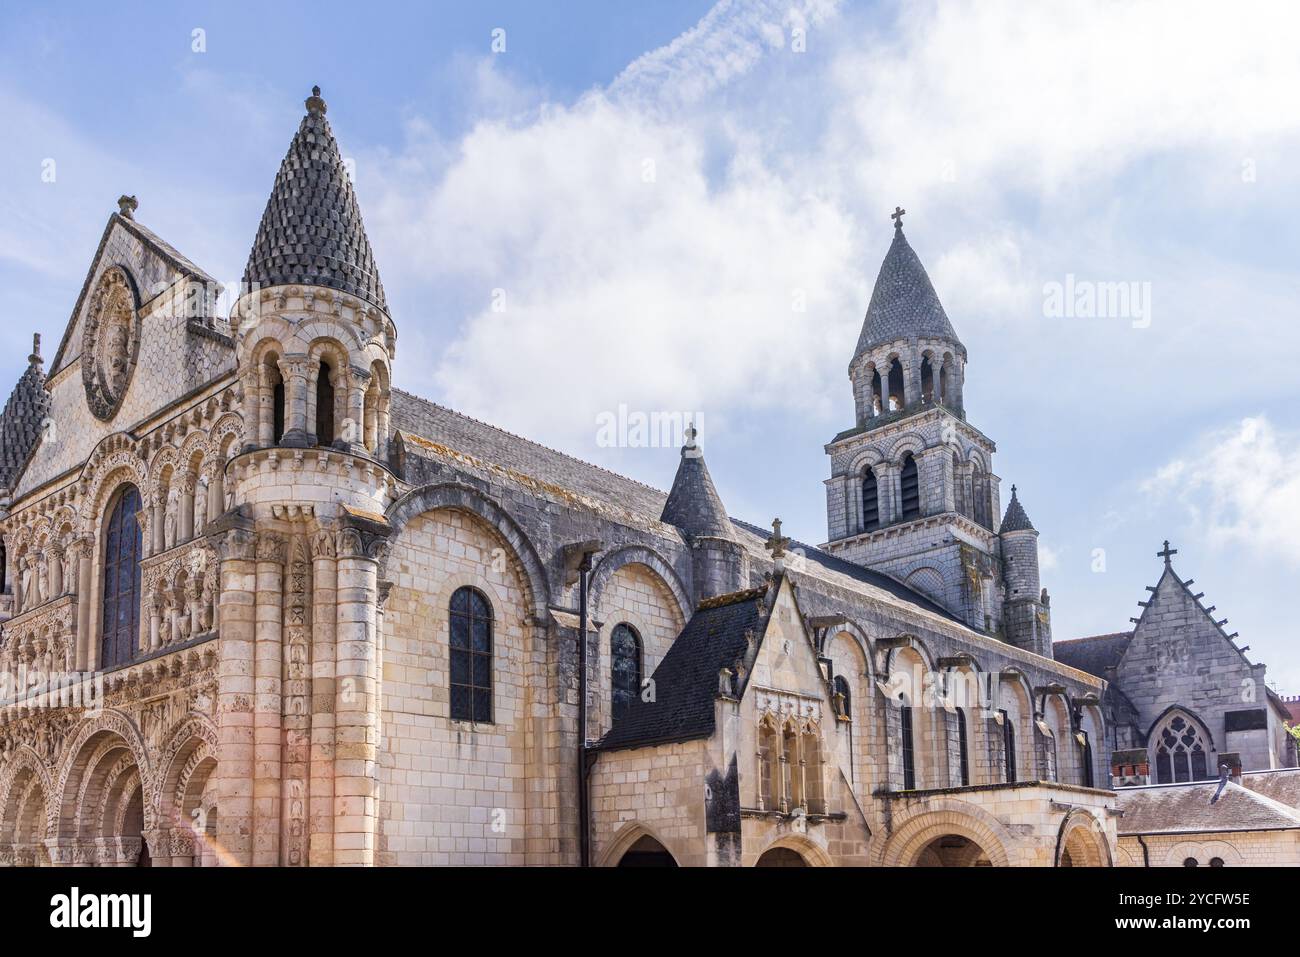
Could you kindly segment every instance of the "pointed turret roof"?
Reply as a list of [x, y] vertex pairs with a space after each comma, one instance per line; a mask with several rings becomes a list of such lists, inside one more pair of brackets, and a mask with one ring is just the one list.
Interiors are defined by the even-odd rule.
[[1018, 531], [1036, 531], [1018, 498], [1016, 487], [1013, 484], [1011, 498], [1004, 517], [1000, 526], [1000, 533]]
[[690, 537], [713, 537], [735, 540], [735, 534], [732, 523], [715, 488], [704, 460], [702, 451], [695, 440], [697, 433], [693, 426], [689, 426], [686, 433], [686, 442], [681, 451], [681, 458], [675, 479], [661, 515], [661, 521], [678, 527]]
[[254, 242], [244, 276], [246, 287], [256, 283], [264, 287], [285, 284], [317, 285], [337, 289], [363, 299], [387, 312], [386, 300], [350, 178], [325, 115], [326, 105], [319, 95], [319, 87], [313, 87], [313, 95], [306, 100], [306, 113], [281, 165]]
[[33, 351], [29, 358], [29, 366], [19, 380], [0, 414], [0, 488], [10, 489], [24, 467], [40, 436], [42, 425], [48, 416], [51, 400], [45, 385], [45, 378], [40, 350], [40, 334], [35, 334], [33, 342]]
[[902, 231], [900, 209], [896, 217], [894, 238], [880, 268], [855, 352], [855, 357], [874, 348], [897, 340], [918, 337], [932, 337], [948, 339], [964, 353], [964, 348], [942, 306], [928, 274]]

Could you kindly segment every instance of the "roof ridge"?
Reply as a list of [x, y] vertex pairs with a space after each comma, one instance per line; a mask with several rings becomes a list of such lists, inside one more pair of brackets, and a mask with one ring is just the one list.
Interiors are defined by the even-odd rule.
[[503, 428], [485, 420], [473, 416], [396, 386], [392, 386], [391, 391], [400, 393], [419, 402], [427, 404], [509, 437], [566, 458], [576, 463], [629, 482], [666, 497], [668, 493], [661, 489], [624, 474], [577, 457], [572, 454], [549, 446]]
[[1069, 639], [1058, 639], [1053, 641], [1053, 645], [1076, 643], [1103, 639], [1107, 638], [1128, 637], [1132, 637], [1132, 630], [1108, 633]]

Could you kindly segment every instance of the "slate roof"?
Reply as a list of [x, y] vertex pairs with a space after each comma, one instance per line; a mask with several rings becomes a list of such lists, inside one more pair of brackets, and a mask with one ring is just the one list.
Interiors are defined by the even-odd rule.
[[1296, 808], [1300, 808], [1300, 769], [1287, 768], [1242, 773], [1241, 784], [1248, 789], [1280, 803]]
[[690, 537], [708, 536], [734, 539], [732, 525], [711, 478], [701, 450], [695, 442], [692, 428], [687, 443], [682, 449], [677, 473], [660, 518], [663, 522], [677, 526]]
[[1132, 632], [1122, 632], [1054, 642], [1053, 650], [1055, 661], [1104, 679], [1107, 667], [1116, 667], [1133, 637]]
[[326, 107], [317, 87], [306, 102], [307, 111], [279, 169], [254, 242], [244, 274], [245, 285], [311, 284], [336, 289], [360, 297], [387, 312], [384, 291], [351, 182], [325, 114]]
[[1220, 787], [1219, 780], [1204, 782], [1116, 789], [1119, 807], [1123, 812], [1118, 827], [1118, 834], [1149, 834], [1218, 831], [1246, 831], [1300, 829], [1300, 811], [1231, 781], [1225, 784], [1217, 800], [1211, 801]]
[[617, 750], [711, 737], [715, 727], [714, 703], [718, 694], [720, 669], [729, 667], [747, 651], [746, 633], [752, 631], [760, 641], [767, 624], [766, 588], [757, 588], [706, 601], [694, 614], [653, 673], [655, 700], [647, 703], [638, 696], [595, 747], [600, 750]]
[[19, 380], [0, 414], [0, 488], [11, 489], [24, 468], [40, 437], [42, 424], [49, 415], [51, 398], [45, 387], [45, 378], [40, 350], [40, 335], [36, 334], [33, 343], [33, 352], [29, 357], [29, 365]]
[[906, 239], [901, 228], [896, 228], [892, 243], [882, 263], [865, 317], [854, 358], [878, 346], [902, 339], [917, 337], [932, 337], [948, 339], [964, 354], [965, 350], [942, 306], [928, 274]]
[[1011, 498], [1004, 517], [1000, 526], [1000, 532], [1025, 531], [1036, 531], [1018, 498], [1016, 486], [1013, 485]]

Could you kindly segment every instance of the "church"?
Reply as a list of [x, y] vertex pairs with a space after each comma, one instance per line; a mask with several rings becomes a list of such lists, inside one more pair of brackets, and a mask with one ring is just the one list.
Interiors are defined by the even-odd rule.
[[[666, 494], [392, 387], [398, 333], [320, 91], [314, 89], [271, 189], [234, 306], [218, 316], [216, 280], [137, 219], [138, 203], [125, 195], [107, 223], [64, 332], [47, 364], [39, 340], [0, 420], [0, 864], [127, 866], [587, 865], [592, 866], [1103, 866], [1136, 862], [1126, 849], [1122, 784], [1213, 778], [1230, 751], [1250, 770], [1296, 763], [1260, 667], [1249, 665], [1169, 564], [1133, 633], [1053, 645], [1050, 599], [1039, 578], [1037, 533], [1014, 485], [1005, 507], [991, 440], [966, 418], [967, 354], [903, 228], [901, 208], [848, 367], [854, 419], [828, 443], [827, 540], [820, 548], [789, 540], [778, 520], [751, 523], [729, 516], [704, 461], [705, 437], [688, 428], [681, 451], [664, 453]], [[1219, 641], [1209, 679], [1253, 699], [1188, 702], [1208, 646]], [[1182, 747], [1160, 743], [1187, 728], [1203, 736]]]

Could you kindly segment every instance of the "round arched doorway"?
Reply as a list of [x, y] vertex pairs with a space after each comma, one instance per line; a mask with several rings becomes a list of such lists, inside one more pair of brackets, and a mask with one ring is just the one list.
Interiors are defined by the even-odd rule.
[[980, 845], [966, 837], [956, 834], [948, 834], [934, 839], [922, 848], [913, 865], [919, 867], [990, 867], [992, 863], [987, 853]]
[[798, 852], [788, 847], [773, 847], [763, 853], [756, 862], [755, 867], [809, 867], [808, 863]]
[[632, 844], [619, 860], [618, 867], [663, 867], [674, 868], [678, 866], [670, 852], [659, 842], [648, 835], [644, 835]]

